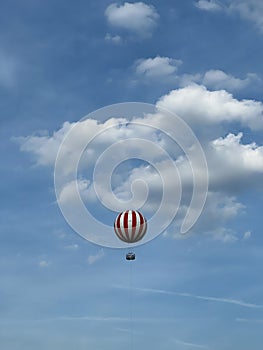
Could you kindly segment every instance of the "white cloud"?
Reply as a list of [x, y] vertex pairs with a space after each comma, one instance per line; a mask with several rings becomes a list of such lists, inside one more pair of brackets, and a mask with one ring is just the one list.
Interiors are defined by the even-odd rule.
[[211, 89], [216, 90], [224, 89], [231, 92], [244, 89], [252, 84], [259, 83], [261, 80], [256, 74], [252, 73], [248, 73], [244, 79], [237, 78], [229, 74], [228, 74], [221, 70], [209, 70], [202, 74], [199, 73], [195, 74], [184, 74], [178, 77], [180, 84], [182, 87], [196, 83], [201, 84]]
[[230, 133], [224, 138], [220, 137], [212, 142], [212, 146], [215, 151], [212, 155], [217, 157], [216, 162], [224, 162], [227, 169], [223, 169], [228, 172], [228, 168], [231, 167], [231, 173], [236, 169], [239, 173], [246, 172], [244, 171], [259, 173], [263, 173], [263, 147], [259, 146], [255, 143], [247, 144], [245, 145], [241, 144], [242, 133], [235, 135]]
[[219, 10], [223, 10], [227, 15], [234, 15], [238, 14], [242, 18], [246, 20], [250, 21], [255, 24], [258, 29], [263, 33], [263, 2], [260, 0], [228, 0], [224, 2], [220, 1], [210, 0], [199, 0], [196, 4], [197, 7], [202, 10], [214, 12]]
[[[37, 164], [43, 166], [54, 166], [57, 154], [63, 140], [67, 133], [74, 128], [74, 136], [72, 140], [71, 149], [63, 149], [65, 159], [63, 172], [66, 174], [75, 170], [70, 167], [71, 159], [77, 159], [81, 149], [86, 145], [88, 139], [97, 136], [89, 145], [88, 149], [83, 152], [84, 160], [88, 159], [89, 166], [92, 167], [97, 159], [98, 155], [102, 153], [108, 146], [116, 142], [116, 140], [122, 140], [134, 137], [155, 140], [156, 136], [151, 128], [142, 128], [139, 126], [126, 126], [128, 120], [121, 118], [113, 118], [102, 123], [93, 119], [87, 119], [83, 120], [78, 123], [73, 123], [65, 122], [62, 127], [51, 135], [34, 135], [26, 137], [20, 137], [13, 139], [20, 144], [20, 151], [31, 153], [35, 156]], [[128, 152], [126, 148], [119, 148], [119, 152], [116, 158], [118, 159], [120, 155]], [[141, 149], [141, 155], [145, 154], [146, 149]], [[114, 161], [114, 159], [109, 159], [109, 162]], [[68, 184], [71, 186], [74, 184]]]
[[263, 129], [263, 105], [261, 102], [252, 100], [238, 100], [233, 97], [233, 95], [224, 90], [213, 91], [209, 91], [206, 87], [195, 84], [180, 89], [172, 90], [169, 94], [162, 96], [156, 105], [167, 109], [173, 111], [192, 125], [194, 124], [210, 126], [211, 125], [218, 125], [223, 122], [239, 122], [241, 125], [250, 127], [252, 129]]
[[101, 249], [96, 253], [98, 254], [93, 255], [89, 255], [88, 259], [87, 260], [89, 265], [91, 265], [95, 263], [103, 258], [105, 254], [104, 255], [104, 251], [105, 250]]
[[75, 197], [75, 193], [74, 189], [77, 185], [79, 192], [84, 200], [92, 200], [94, 199], [94, 195], [92, 187], [90, 186], [91, 182], [88, 180], [82, 179], [78, 179], [80, 180], [69, 182], [61, 191], [58, 195], [58, 202], [61, 203], [73, 203], [78, 200]]
[[263, 162], [263, 146], [258, 146], [254, 143], [244, 144], [242, 142], [242, 133], [235, 135], [230, 133], [224, 138], [220, 137], [209, 142], [205, 147], [206, 154], [209, 172], [209, 185], [210, 191], [227, 194], [232, 196], [237, 195], [245, 189], [262, 188]]
[[219, 2], [215, 0], [200, 0], [195, 3], [196, 7], [197, 7], [202, 10], [211, 11], [218, 11], [222, 9], [220, 2]]
[[153, 58], [141, 59], [140, 59], [135, 62], [135, 70], [137, 75], [147, 78], [152, 79], [156, 78], [158, 79], [163, 77], [166, 78], [172, 76], [176, 77], [175, 74], [177, 71], [178, 66], [182, 63], [180, 60], [173, 59], [168, 57], [163, 57], [157, 56]]
[[119, 129], [118, 124], [124, 121], [120, 118], [116, 119], [112, 118], [103, 123], [93, 119], [86, 119], [78, 123], [73, 123], [65, 122], [62, 127], [51, 135], [46, 134], [42, 135], [33, 135], [26, 137], [21, 137], [13, 138], [13, 140], [19, 143], [21, 151], [28, 152], [34, 155], [37, 161], [37, 164], [43, 166], [54, 166], [57, 154], [63, 139], [70, 130], [74, 130], [74, 140], [71, 145], [71, 150], [64, 149], [64, 155], [65, 159], [63, 173], [71, 173], [73, 170], [70, 165], [72, 159], [77, 159], [81, 149], [86, 143], [87, 138], [91, 138], [104, 130], [105, 131], [113, 125], [117, 125], [116, 127], [112, 127], [109, 132], [104, 132], [101, 136], [96, 138], [97, 143], [96, 143], [83, 155], [88, 157], [91, 163], [96, 160], [97, 155], [95, 154], [99, 151], [109, 143], [109, 144], [116, 140], [116, 137], [124, 137], [134, 132], [130, 129], [126, 128]]
[[38, 165], [47, 166], [53, 166], [55, 162], [57, 153], [61, 143], [67, 133], [70, 129], [74, 127], [75, 123], [64, 122], [62, 128], [55, 132], [54, 132], [52, 136], [46, 134], [44, 135], [33, 135], [26, 137], [22, 137], [14, 138], [14, 141], [17, 141], [20, 145], [20, 150], [23, 151], [28, 152], [32, 154], [36, 157]]
[[[67, 177], [74, 170], [70, 164], [72, 159], [76, 159], [80, 151], [86, 144], [88, 136], [98, 135], [88, 146], [83, 153], [83, 157], [79, 165], [79, 176], [77, 181], [69, 181], [58, 191], [58, 201], [68, 205], [69, 213], [74, 215], [74, 203], [79, 203], [74, 188], [78, 185], [79, 192], [86, 206], [96, 206], [101, 198], [113, 208], [116, 200], [115, 194], [124, 207], [128, 203], [120, 201], [131, 199], [132, 194], [136, 193], [132, 203], [136, 208], [143, 206], [145, 195], [145, 182], [148, 186], [148, 199], [143, 208], [147, 213], [153, 213], [159, 205], [163, 190], [162, 178], [154, 168], [146, 164], [142, 164], [116, 169], [110, 187], [106, 185], [111, 164], [119, 164], [121, 159], [129, 159], [134, 152], [138, 157], [152, 163], [161, 171], [168, 194], [166, 198], [168, 210], [173, 210], [174, 204], [173, 189], [179, 193], [180, 183], [174, 176], [173, 167], [177, 168], [181, 180], [183, 192], [176, 222], [180, 224], [185, 216], [191, 197], [193, 185], [192, 171], [187, 158], [179, 147], [166, 136], [156, 130], [164, 128], [162, 113], [146, 115], [140, 118], [134, 117], [133, 121], [149, 121], [156, 129], [133, 124], [122, 118], [114, 118], [101, 122], [91, 119], [86, 119], [77, 123], [65, 123], [61, 129], [50, 135], [28, 137], [20, 139], [22, 151], [33, 153], [37, 158], [37, 163], [44, 166], [53, 165], [61, 142], [68, 130], [74, 130], [71, 147], [61, 150], [64, 157], [62, 173]], [[217, 136], [222, 130], [227, 129], [229, 123], [238, 122], [243, 125], [259, 129], [263, 127], [262, 106], [261, 102], [249, 100], [238, 100], [225, 91], [209, 91], [203, 86], [194, 85], [174, 90], [160, 99], [157, 104], [175, 112], [184, 119], [199, 132], [205, 130], [199, 134], [207, 159], [209, 175], [209, 192], [206, 206], [203, 214], [194, 228], [195, 232], [201, 232], [213, 235], [217, 239], [227, 242], [234, 241], [238, 238], [235, 232], [228, 229], [228, 222], [236, 218], [244, 212], [244, 205], [239, 202], [238, 196], [245, 188], [262, 188], [263, 158], [263, 147], [253, 143], [242, 144], [242, 132], [236, 135], [229, 133], [222, 137]], [[98, 171], [93, 179], [95, 163], [103, 153], [104, 159], [103, 165]], [[203, 179], [204, 169], [196, 167], [195, 172], [197, 180]], [[93, 185], [103, 190], [102, 197], [97, 198]], [[174, 237], [174, 232], [178, 232], [178, 227], [174, 225], [169, 228], [169, 235]], [[125, 141], [130, 138], [138, 140], [146, 140], [150, 143], [136, 142], [132, 144]], [[157, 151], [156, 146], [165, 150], [171, 157], [172, 161], [167, 160], [165, 153]], [[107, 149], [115, 143], [117, 152], [113, 151], [108, 154]], [[211, 126], [215, 126], [215, 132], [211, 132]], [[224, 121], [224, 129], [219, 128]], [[139, 184], [138, 179], [144, 181]], [[85, 178], [82, 174], [85, 169]], [[117, 142], [122, 142], [121, 147]], [[82, 222], [80, 217], [80, 226]]]
[[109, 24], [114, 27], [127, 30], [133, 34], [142, 38], [146, 38], [151, 36], [153, 29], [156, 27], [159, 16], [156, 10], [152, 5], [148, 5], [142, 2], [137, 2], [133, 3], [125, 2], [122, 6], [115, 3], [109, 5], [105, 11], [105, 15]]
[[255, 74], [251, 73], [248, 73], [245, 79], [240, 79], [233, 76], [229, 74], [227, 74], [221, 70], [208, 70], [204, 75], [201, 81], [203, 85], [204, 85], [209, 88], [212, 88], [216, 90], [221, 89], [225, 89], [229, 91], [233, 91], [242, 89], [253, 83], [260, 80], [258, 78]]
[[164, 56], [157, 56], [152, 58], [142, 58], [135, 61], [133, 66], [136, 76], [147, 81], [155, 80], [164, 83], [172, 83], [182, 87], [186, 87], [195, 84], [201, 84], [213, 90], [226, 90], [230, 92], [233, 92], [244, 89], [250, 86], [261, 83], [260, 77], [254, 73], [247, 73], [243, 79], [234, 76], [219, 69], [212, 69], [202, 73], [191, 74], [187, 73], [182, 74], [178, 73], [178, 68], [184, 61]]
[[[209, 183], [210, 190], [203, 213], [194, 227], [193, 232], [212, 235], [216, 239], [225, 242], [233, 242], [240, 238], [235, 232], [227, 228], [229, 222], [244, 213], [245, 206], [235, 197], [246, 188], [260, 188], [262, 185], [263, 163], [263, 147], [255, 144], [241, 144], [242, 134], [235, 135], [229, 134], [224, 138], [218, 138], [204, 145], [208, 164], [210, 184]], [[134, 169], [123, 177], [124, 181], [120, 181], [118, 186], [114, 188], [114, 193], [120, 198], [127, 200], [130, 196], [130, 190], [133, 184], [136, 179], [143, 179], [147, 182], [149, 194], [147, 202], [143, 208], [144, 212], [152, 212], [156, 211], [159, 204], [163, 189], [163, 184], [162, 179], [151, 166], [141, 166]], [[188, 161], [186, 157], [182, 156], [173, 162], [178, 170], [183, 188], [183, 192], [180, 209], [176, 218], [176, 225], [170, 227], [168, 236], [178, 237], [179, 228], [188, 208], [189, 194], [192, 190], [192, 179]], [[162, 176], [166, 179], [172, 179], [165, 182], [166, 187], [171, 194], [166, 197], [166, 205], [171, 208], [174, 204], [174, 198], [172, 190], [178, 187], [177, 193], [181, 185], [175, 179], [170, 165], [164, 161], [154, 163], [158, 168], [162, 170]], [[144, 192], [141, 189], [135, 199], [139, 202], [144, 198]], [[202, 178], [202, 169], [198, 169], [196, 176]], [[110, 202], [111, 193], [105, 193]], [[139, 204], [135, 201], [135, 207], [139, 207]], [[168, 152], [171, 150], [166, 147]]]

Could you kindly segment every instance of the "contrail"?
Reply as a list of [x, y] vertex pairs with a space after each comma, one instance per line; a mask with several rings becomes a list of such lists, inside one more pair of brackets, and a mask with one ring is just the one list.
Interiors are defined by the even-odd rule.
[[[245, 302], [245, 301], [229, 298], [223, 298], [208, 296], [195, 295], [195, 294], [180, 292], [170, 291], [157, 289], [145, 288], [134, 288], [134, 290], [141, 291], [139, 292], [162, 294], [177, 296], [190, 298], [202, 300], [218, 302], [232, 304], [244, 307], [251, 308], [263, 308], [263, 305]], [[116, 287], [119, 288], [127, 288], [125, 287]]]

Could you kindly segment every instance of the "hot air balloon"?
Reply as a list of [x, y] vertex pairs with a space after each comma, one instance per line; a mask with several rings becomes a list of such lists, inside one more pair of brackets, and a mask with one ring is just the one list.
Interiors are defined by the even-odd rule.
[[[127, 243], [133, 243], [137, 242], [143, 238], [146, 232], [147, 228], [147, 222], [143, 215], [139, 212], [134, 210], [128, 210], [119, 214], [116, 219], [114, 225], [114, 229], [116, 234], [119, 239]], [[126, 260], [135, 260], [135, 255], [133, 252], [129, 252], [126, 256]]]

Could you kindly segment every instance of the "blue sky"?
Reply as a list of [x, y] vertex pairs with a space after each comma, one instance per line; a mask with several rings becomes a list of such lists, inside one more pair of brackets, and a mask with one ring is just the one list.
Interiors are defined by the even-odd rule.
[[[130, 2], [94, 1], [17, 1], [2, 1], [0, 8], [0, 37], [1, 169], [0, 322], [0, 347], [7, 350], [54, 349], [119, 349], [136, 347], [157, 349], [262, 350], [263, 301], [262, 265], [263, 261], [262, 219], [263, 131], [262, 69], [263, 7], [260, 0], [208, 0]], [[80, 162], [78, 180], [82, 200], [97, 219], [108, 225], [114, 220], [116, 212], [104, 208], [94, 193], [92, 176], [98, 157], [118, 140], [125, 144], [115, 157], [131, 156], [135, 150], [125, 141], [130, 137], [148, 141], [153, 148], [137, 143], [138, 157], [145, 161], [127, 160], [117, 168], [112, 179], [114, 191], [123, 200], [129, 200], [131, 184], [138, 177], [149, 182], [149, 199], [142, 208], [146, 216], [153, 216], [161, 196], [161, 179], [156, 177], [155, 165], [159, 165], [169, 189], [177, 186], [163, 155], [156, 161], [157, 146], [170, 154], [180, 173], [182, 184], [182, 197], [176, 218], [161, 236], [135, 248], [137, 259], [131, 264], [124, 259], [127, 249], [113, 249], [91, 243], [72, 230], [61, 213], [58, 204], [60, 199], [78, 219], [70, 186], [61, 190], [57, 203], [53, 177], [58, 148], [67, 131], [84, 117], [69, 154], [74, 158], [76, 142], [100, 133], [100, 137], [91, 142]], [[168, 109], [182, 118], [194, 132], [203, 148], [208, 164], [209, 186], [206, 204], [203, 213], [187, 235], [181, 236], [180, 229], [193, 189], [187, 158], [174, 142], [156, 129], [129, 124], [129, 116], [123, 115], [122, 127], [111, 126], [108, 130], [107, 113], [94, 112], [95, 123], [88, 114], [106, 106], [123, 102], [141, 102]], [[132, 121], [150, 120], [157, 129], [165, 130], [164, 120], [153, 115], [148, 119], [136, 114]], [[103, 170], [97, 183], [102, 189], [104, 203], [114, 207], [113, 199], [105, 189]], [[172, 193], [167, 200], [167, 210], [174, 211]], [[203, 169], [198, 169], [197, 181], [203, 178]], [[112, 157], [104, 166], [111, 167]], [[64, 159], [65, 169], [71, 163]], [[167, 124], [171, 129], [179, 124]], [[115, 117], [112, 123], [121, 121]]]

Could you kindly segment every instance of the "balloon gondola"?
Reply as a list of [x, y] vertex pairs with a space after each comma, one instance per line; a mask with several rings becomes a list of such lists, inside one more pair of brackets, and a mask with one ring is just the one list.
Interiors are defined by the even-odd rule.
[[126, 254], [126, 260], [135, 260], [135, 253], [131, 252], [130, 252]]
[[[114, 230], [118, 238], [124, 242], [132, 244], [137, 242], [141, 240], [144, 236], [146, 232], [147, 228], [147, 222], [143, 215], [139, 211], [131, 210], [127, 210], [120, 213], [117, 217], [114, 224]], [[126, 260], [135, 260], [135, 253], [131, 252], [126, 254]]]

